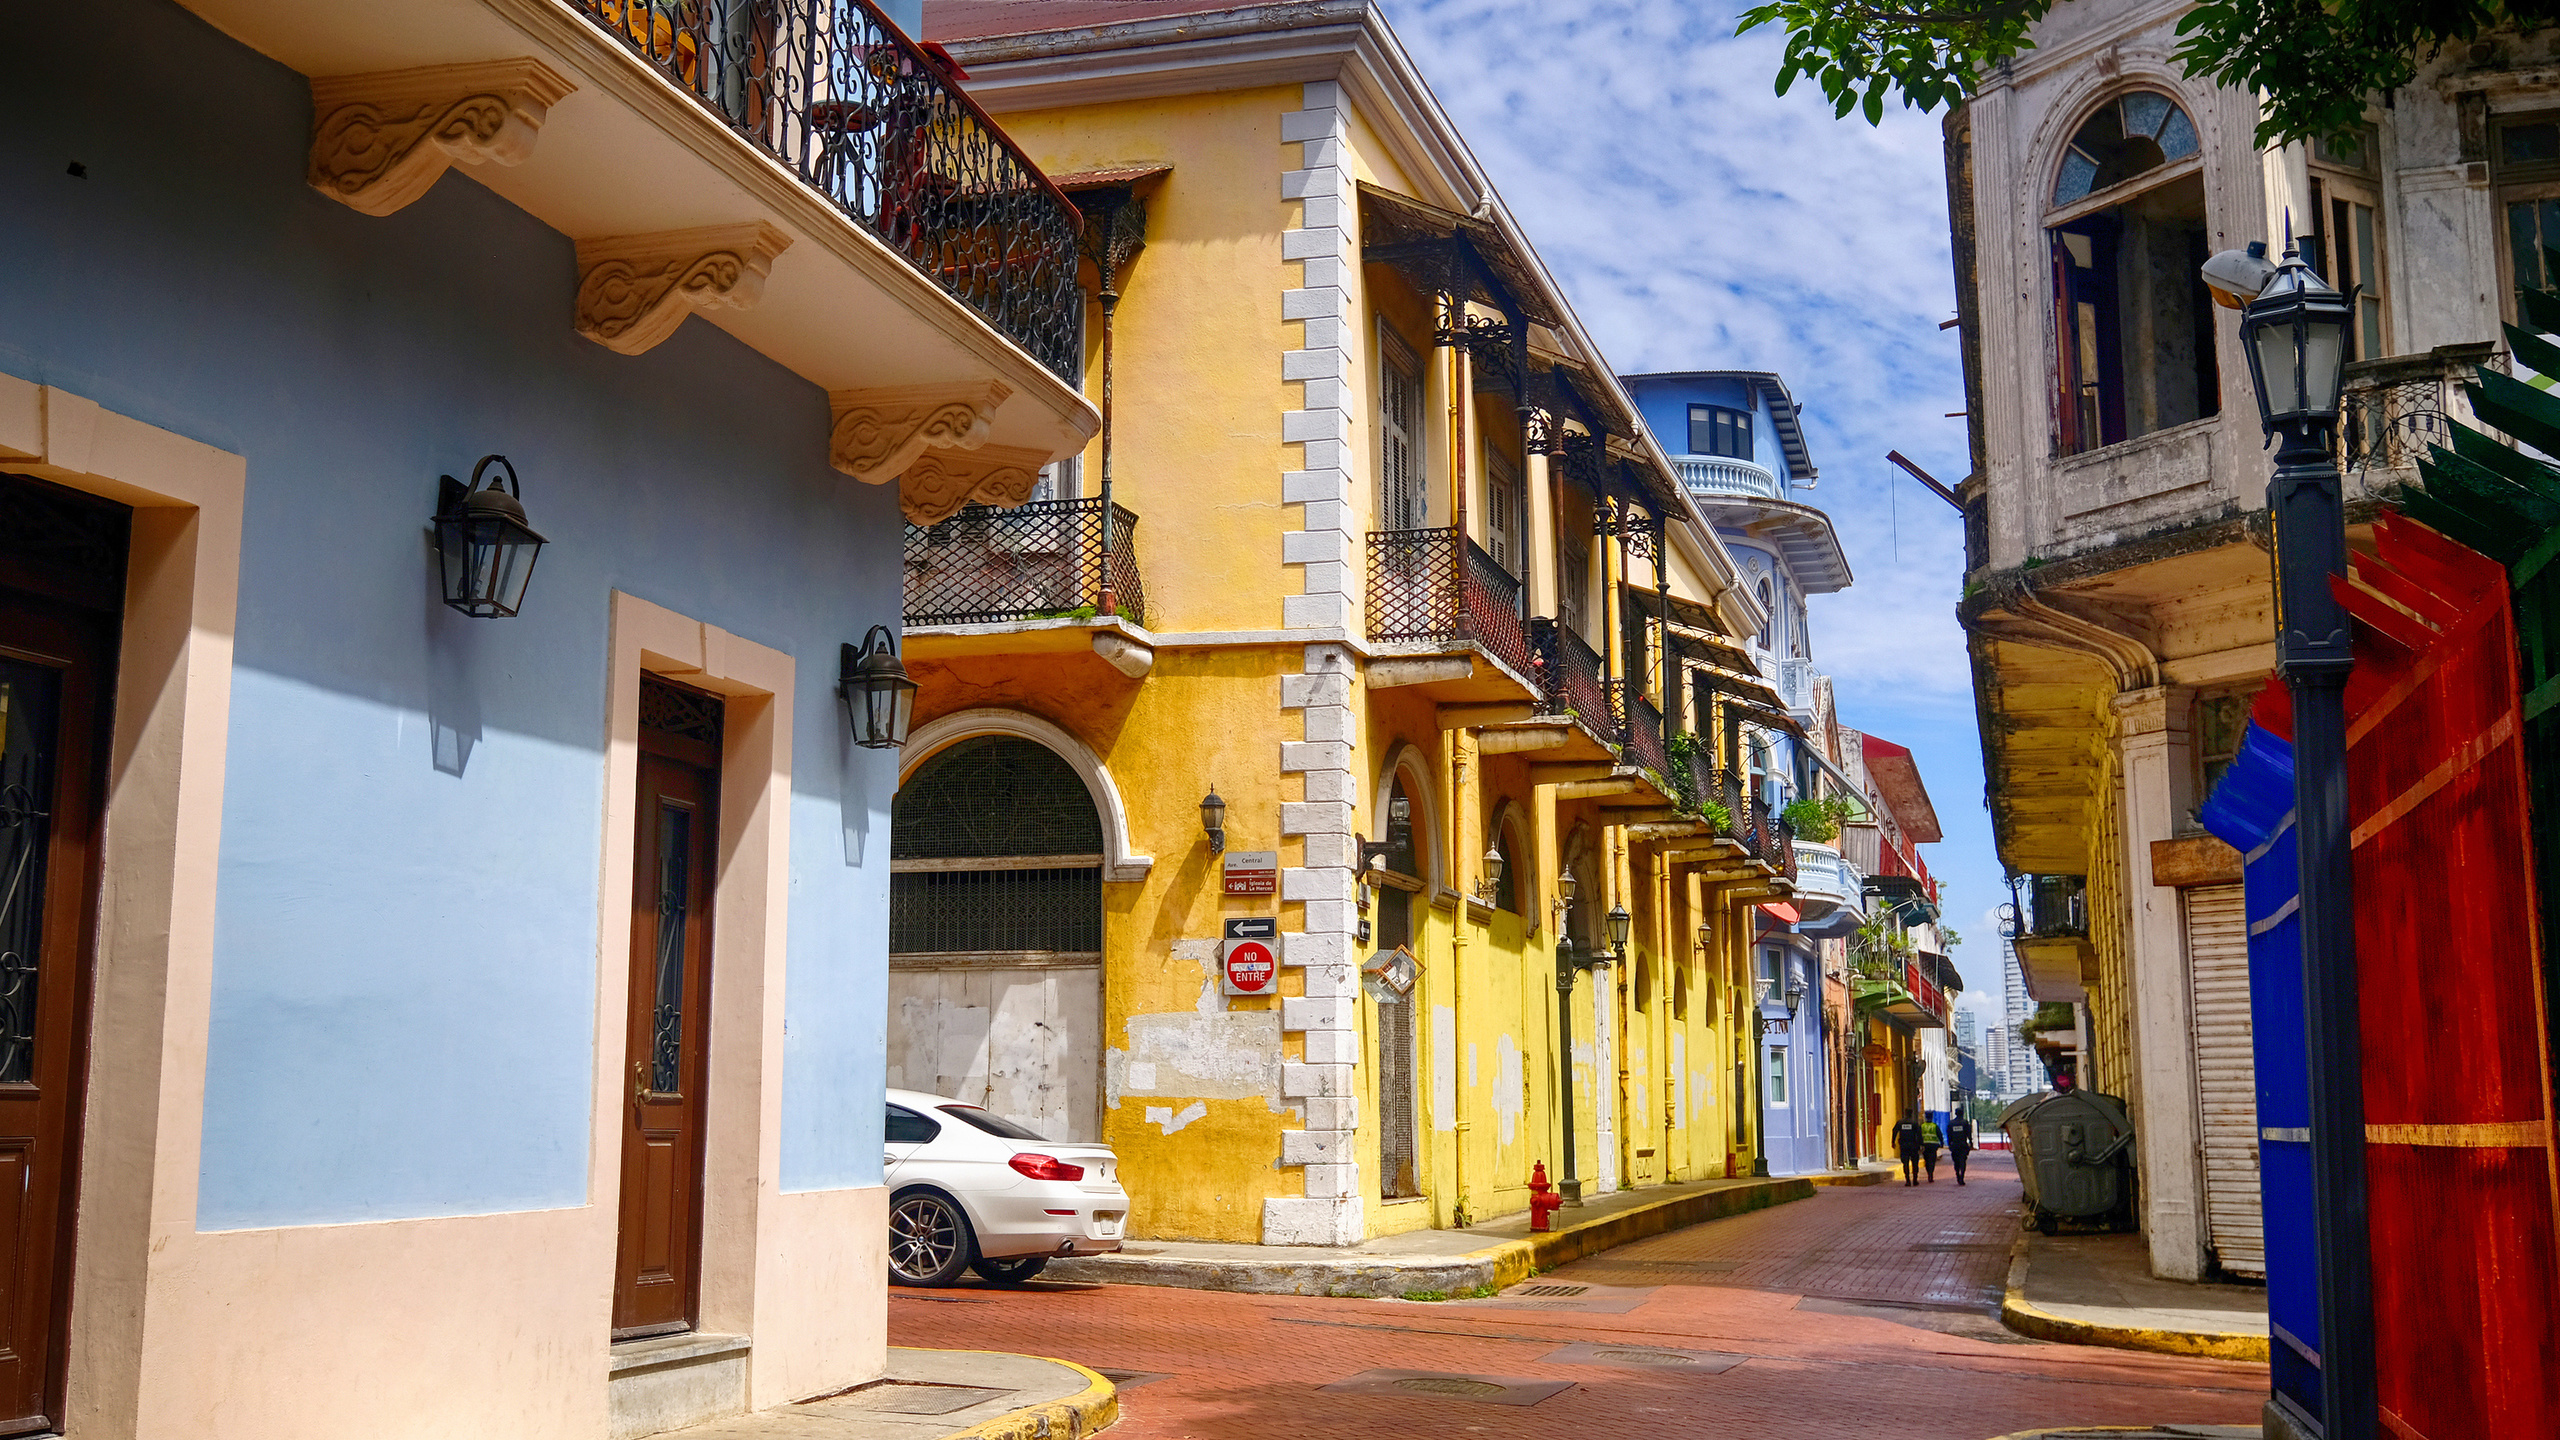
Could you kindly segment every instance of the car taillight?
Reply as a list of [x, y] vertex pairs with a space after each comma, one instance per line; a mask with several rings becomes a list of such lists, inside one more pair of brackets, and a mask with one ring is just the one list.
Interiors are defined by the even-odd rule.
[[1084, 1167], [1067, 1163], [1046, 1155], [1034, 1153], [1016, 1154], [1009, 1162], [1010, 1167], [1028, 1178], [1047, 1181], [1079, 1181], [1085, 1176]]

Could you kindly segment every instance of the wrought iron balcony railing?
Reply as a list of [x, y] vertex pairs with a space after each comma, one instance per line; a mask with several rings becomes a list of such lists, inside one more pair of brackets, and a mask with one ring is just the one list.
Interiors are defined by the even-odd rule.
[[933, 527], [906, 526], [904, 544], [904, 620], [909, 626], [998, 622], [1029, 619], [1090, 617], [1103, 612], [1106, 582], [1113, 611], [1135, 623], [1144, 623], [1145, 597], [1133, 540], [1137, 516], [1113, 505], [1110, 551], [1104, 549], [1101, 501], [1089, 498], [1030, 502], [1004, 511], [973, 505]]
[[1672, 773], [1661, 711], [1640, 693], [1634, 693], [1629, 681], [1612, 682], [1621, 700], [1619, 711], [1623, 719], [1622, 732], [1626, 759], [1668, 779]]
[[1602, 659], [1578, 632], [1547, 617], [1531, 621], [1543, 690], [1550, 708], [1572, 715], [1590, 734], [1612, 745], [1620, 743], [1620, 732]]
[[699, 102], [715, 119], [762, 150], [1055, 373], [1073, 380], [1079, 373], [1078, 211], [979, 106], [868, 0], [568, 0], [569, 5]]
[[1537, 662], [1522, 609], [1522, 584], [1474, 542], [1445, 527], [1370, 533], [1367, 587], [1367, 634], [1371, 640], [1475, 644], [1523, 677], [1534, 677]]
[[2010, 880], [2013, 902], [2001, 908], [2000, 920], [2004, 937], [2017, 940], [2087, 937], [2086, 880], [2084, 876], [2052, 874], [2020, 874]]
[[2342, 384], [2337, 442], [2342, 467], [2350, 472], [2412, 468], [2432, 445], [2450, 445], [2452, 421], [2472, 418], [2461, 385], [2474, 380], [2481, 369], [2509, 370], [2508, 356], [2487, 343], [2441, 346], [2425, 354], [2381, 358], [2349, 364]]

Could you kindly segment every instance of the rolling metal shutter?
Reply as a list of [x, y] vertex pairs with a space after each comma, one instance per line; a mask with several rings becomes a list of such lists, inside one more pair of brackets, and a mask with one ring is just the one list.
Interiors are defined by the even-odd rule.
[[2209, 1242], [2222, 1268], [2235, 1275], [2264, 1278], [2265, 1260], [2259, 1184], [2246, 918], [2242, 886], [2197, 887], [2186, 891], [2186, 921]]

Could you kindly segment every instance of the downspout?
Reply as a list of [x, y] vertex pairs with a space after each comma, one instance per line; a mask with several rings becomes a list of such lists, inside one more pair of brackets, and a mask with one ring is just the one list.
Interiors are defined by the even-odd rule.
[[[1471, 922], [1468, 902], [1477, 890], [1468, 880], [1469, 867], [1482, 865], [1466, 827], [1465, 817], [1476, 812], [1470, 749], [1474, 731], [1461, 727], [1448, 731], [1452, 753], [1453, 799], [1450, 833], [1458, 839], [1451, 865], [1458, 879], [1461, 896], [1452, 941], [1451, 996], [1453, 1015], [1453, 1045], [1463, 1047], [1467, 1033], [1464, 1001], [1464, 980]], [[1452, 1088], [1459, 1098], [1453, 1122], [1455, 1136], [1453, 1174], [1456, 1198], [1451, 1215], [1455, 1228], [1469, 1227], [1468, 1149], [1472, 1126], [1468, 1118], [1468, 1090], [1455, 1084]], [[1456, 1073], [1459, 1056], [1452, 1054], [1446, 1061]]]
[[[1620, 1154], [1620, 1181], [1622, 1190], [1634, 1190], [1632, 1111], [1629, 1102], [1629, 1059], [1632, 1031], [1630, 998], [1635, 969], [1633, 953], [1638, 940], [1631, 926], [1626, 954], [1618, 956], [1614, 1019], [1617, 1041], [1615, 1049], [1615, 1111]], [[1623, 825], [1610, 828], [1612, 859], [1610, 871], [1619, 903], [1633, 905], [1632, 862]]]
[[[1113, 476], [1114, 350], [1116, 310], [1120, 298], [1114, 240], [1121, 209], [1115, 205], [1106, 212], [1104, 237], [1095, 251], [1098, 301], [1102, 313], [1100, 423], [1099, 533], [1100, 537], [1097, 614], [1102, 617], [1117, 616], [1114, 557], [1115, 527]], [[1135, 203], [1133, 196], [1120, 204]]]

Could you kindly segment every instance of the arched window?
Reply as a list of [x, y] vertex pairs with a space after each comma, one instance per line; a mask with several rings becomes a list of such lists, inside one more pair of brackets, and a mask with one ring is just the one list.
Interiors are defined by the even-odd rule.
[[1673, 963], [1671, 1006], [1673, 1019], [1686, 1019], [1688, 1008], [1688, 965], [1684, 963]]
[[2049, 237], [2055, 340], [2055, 445], [2058, 456], [2076, 455], [2216, 415], [2221, 401], [2213, 309], [2197, 268], [2212, 247], [2196, 127], [2169, 95], [2139, 88], [2107, 99], [2082, 122], [2056, 163]]
[[2190, 118], [2167, 95], [2139, 89], [2111, 99], [2084, 122], [2066, 149], [2054, 189], [2054, 205], [2063, 206], [2197, 152], [2199, 139]]
[[1493, 904], [1496, 909], [1517, 914], [1525, 913], [1520, 900], [1525, 882], [1520, 860], [1528, 851], [1520, 839], [1516, 824], [1507, 813], [1497, 818], [1491, 849], [1502, 858], [1501, 877], [1493, 889]]
[[1758, 635], [1758, 644], [1763, 650], [1771, 649], [1773, 629], [1776, 623], [1775, 597], [1771, 579], [1764, 575], [1757, 581], [1756, 592], [1765, 618]]
[[1035, 742], [1011, 736], [981, 736], [958, 742], [928, 759], [899, 789], [893, 805], [892, 844], [891, 953], [896, 954], [1100, 954], [1102, 828], [1090, 792], [1066, 760]]

